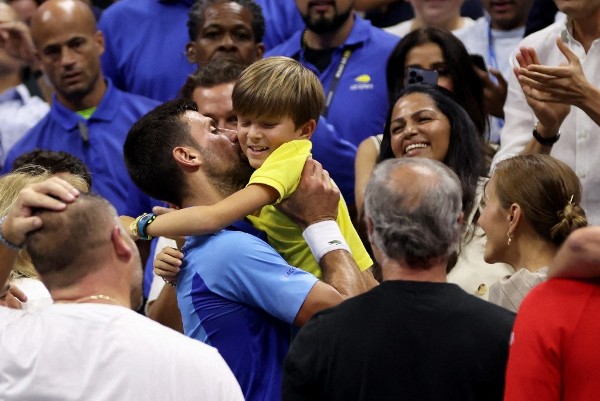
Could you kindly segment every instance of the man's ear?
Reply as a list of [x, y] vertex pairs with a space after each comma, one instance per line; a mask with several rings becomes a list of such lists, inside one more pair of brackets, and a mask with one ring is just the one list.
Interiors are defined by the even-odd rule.
[[200, 158], [199, 152], [192, 148], [184, 146], [178, 146], [173, 149], [172, 154], [177, 164], [183, 168], [194, 168], [199, 166], [202, 164], [202, 160]]
[[314, 131], [316, 127], [316, 123], [314, 119], [311, 119], [303, 125], [301, 129], [300, 138], [310, 140]]
[[258, 60], [262, 59], [265, 52], [265, 47], [263, 43], [261, 42], [262, 43], [258, 43], [256, 49], [256, 60]]
[[193, 64], [197, 64], [196, 57], [196, 49], [195, 42], [188, 42], [186, 45], [186, 56], [189, 62]]
[[94, 37], [95, 42], [96, 42], [100, 49], [100, 53], [98, 54], [102, 55], [104, 53], [105, 49], [105, 40], [104, 35], [102, 31], [99, 30], [95, 32]]
[[127, 241], [124, 236], [127, 235], [119, 226], [114, 226], [111, 233], [111, 241], [116, 254], [119, 258], [126, 261], [131, 259], [133, 252], [130, 246], [135, 246], [135, 243], [131, 240]]

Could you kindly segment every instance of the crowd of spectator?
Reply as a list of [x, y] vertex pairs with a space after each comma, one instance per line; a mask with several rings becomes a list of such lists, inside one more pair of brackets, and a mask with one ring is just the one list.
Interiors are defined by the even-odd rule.
[[112, 400], [117, 399], [202, 400], [593, 400], [600, 389], [600, 357], [595, 347], [600, 299], [600, 207], [600, 77], [600, 0], [117, 0], [0, 0], [0, 387], [0, 400]]

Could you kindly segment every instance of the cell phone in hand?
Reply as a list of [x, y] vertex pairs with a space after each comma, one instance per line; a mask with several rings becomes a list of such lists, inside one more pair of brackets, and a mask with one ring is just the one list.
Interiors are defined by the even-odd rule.
[[408, 85], [423, 84], [427, 84], [436, 85], [438, 81], [439, 75], [437, 71], [433, 70], [425, 69], [417, 67], [410, 67], [407, 69], [406, 84]]
[[487, 72], [487, 66], [484, 59], [482, 55], [476, 54], [469, 55], [470, 56], [472, 64], [478, 68], [486, 72]]

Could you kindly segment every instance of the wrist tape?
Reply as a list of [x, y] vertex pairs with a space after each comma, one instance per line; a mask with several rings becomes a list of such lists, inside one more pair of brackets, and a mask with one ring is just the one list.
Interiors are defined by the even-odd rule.
[[336, 222], [332, 220], [328, 220], [313, 224], [307, 227], [302, 234], [317, 262], [319, 262], [324, 255], [335, 250], [345, 250], [351, 253], [350, 249], [343, 236]]

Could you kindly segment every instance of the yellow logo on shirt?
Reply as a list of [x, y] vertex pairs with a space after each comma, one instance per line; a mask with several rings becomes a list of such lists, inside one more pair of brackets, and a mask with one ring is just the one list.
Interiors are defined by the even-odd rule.
[[369, 74], [361, 74], [354, 79], [354, 83], [350, 86], [350, 90], [352, 91], [363, 90], [372, 90], [375, 86], [371, 83], [372, 79]]

